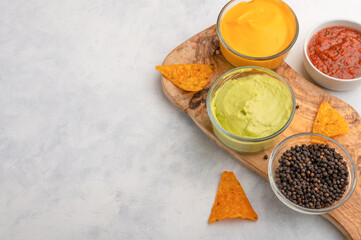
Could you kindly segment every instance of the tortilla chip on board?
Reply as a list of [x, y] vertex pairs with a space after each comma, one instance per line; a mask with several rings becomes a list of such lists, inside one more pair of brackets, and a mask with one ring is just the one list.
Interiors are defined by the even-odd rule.
[[222, 219], [231, 218], [240, 218], [252, 220], [258, 220], [258, 217], [256, 213], [253, 209], [242, 187], [236, 178], [233, 172], [229, 172], [225, 171], [222, 175], [218, 190], [216, 197], [209, 219], [209, 223], [212, 223]]
[[346, 120], [334, 109], [332, 107], [327, 101], [323, 101], [320, 106], [316, 117], [313, 126], [312, 132], [322, 134], [329, 137], [333, 137], [338, 135], [347, 134], [349, 130], [348, 124]]
[[199, 91], [203, 89], [206, 85], [209, 80], [211, 75], [213, 71], [213, 66], [204, 64], [179, 64], [175, 65], [155, 66], [160, 73], [174, 84], [180, 88], [186, 91]]

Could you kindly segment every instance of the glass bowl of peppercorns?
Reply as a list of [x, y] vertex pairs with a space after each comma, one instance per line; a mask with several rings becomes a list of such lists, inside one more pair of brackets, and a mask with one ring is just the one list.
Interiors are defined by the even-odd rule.
[[300, 133], [287, 138], [277, 145], [270, 156], [268, 167], [268, 175], [270, 184], [276, 196], [286, 205], [292, 209], [302, 213], [311, 214], [323, 214], [331, 211], [337, 208], [346, 202], [351, 196], [355, 189], [357, 178], [356, 167], [350, 155], [344, 147], [334, 140], [328, 137], [319, 134], [311, 133]]

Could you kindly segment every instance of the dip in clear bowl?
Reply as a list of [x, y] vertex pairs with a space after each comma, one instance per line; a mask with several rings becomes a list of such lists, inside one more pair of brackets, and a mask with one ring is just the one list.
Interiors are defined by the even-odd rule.
[[[269, 159], [268, 168], [268, 175], [270, 184], [273, 191], [280, 201], [290, 208], [296, 211], [307, 214], [322, 214], [327, 213], [339, 207], [347, 201], [351, 196], [355, 189], [357, 180], [357, 174], [355, 165], [350, 155], [344, 147], [334, 140], [323, 135], [312, 133], [301, 133], [289, 137], [285, 139], [276, 146]], [[336, 201], [326, 207], [315, 208], [319, 199], [324, 200], [328, 198], [330, 194], [328, 191], [332, 186], [332, 191], [337, 190], [337, 193], [341, 194], [340, 183], [334, 183], [333, 179], [338, 175], [332, 176], [330, 175], [335, 173], [332, 164], [333, 159], [327, 159], [326, 163], [319, 162], [318, 157], [308, 160], [309, 164], [302, 167], [306, 170], [302, 173], [295, 173], [295, 175], [300, 174], [304, 176], [296, 176], [302, 179], [302, 183], [296, 183], [294, 182], [291, 184], [297, 186], [298, 191], [302, 191], [302, 193], [297, 193], [308, 198], [310, 196], [314, 198], [312, 195], [316, 195], [315, 200], [312, 205], [307, 207], [297, 204], [296, 197], [292, 201], [287, 198], [279, 187], [283, 182], [276, 178], [276, 172], [281, 164], [279, 160], [284, 153], [297, 145], [302, 147], [303, 143], [306, 147], [311, 144], [320, 144], [319, 148], [325, 148], [326, 146], [332, 149], [335, 153], [339, 153], [342, 157], [345, 163], [338, 166], [344, 165], [348, 171], [348, 173], [345, 177], [348, 182], [344, 192], [341, 197], [338, 196]], [[309, 188], [304, 187], [303, 184], [305, 179], [317, 185], [312, 189], [306, 191], [304, 190]], [[320, 170], [320, 173], [316, 172], [315, 165], [317, 165]], [[294, 163], [289, 162], [290, 167], [296, 168], [298, 167], [293, 166]], [[312, 177], [319, 178], [315, 181], [311, 181]], [[319, 168], [323, 164], [327, 164], [327, 167], [323, 167]], [[301, 160], [298, 164], [304, 164]], [[329, 183], [327, 179], [332, 179]], [[319, 173], [319, 176], [314, 175]], [[311, 164], [315, 166], [310, 167]], [[291, 192], [293, 191], [291, 186]], [[310, 194], [308, 196], [304, 194]]]
[[232, 69], [223, 74], [214, 82], [209, 91], [207, 97], [207, 111], [213, 127], [214, 132], [217, 137], [223, 144], [232, 149], [239, 152], [247, 153], [263, 151], [274, 145], [276, 139], [289, 125], [293, 118], [295, 110], [295, 98], [292, 89], [285, 79], [274, 71], [262, 67], [254, 66], [245, 66]]
[[254, 0], [248, 1], [232, 0], [225, 5], [219, 14], [216, 26], [218, 35], [220, 42], [220, 49], [225, 58], [233, 65], [237, 67], [240, 66], [253, 65], [273, 69], [282, 63], [298, 38], [299, 28], [297, 17], [290, 7], [282, 1], [276, 0]]

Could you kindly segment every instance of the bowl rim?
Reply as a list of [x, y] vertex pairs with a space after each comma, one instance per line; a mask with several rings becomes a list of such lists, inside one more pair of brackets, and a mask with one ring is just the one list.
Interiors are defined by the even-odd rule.
[[[252, 142], [260, 142], [268, 140], [274, 138], [283, 132], [290, 124], [294, 116], [296, 103], [295, 96], [292, 88], [286, 80], [279, 74], [272, 70], [263, 67], [257, 66], [241, 66], [239, 67], [233, 68], [227, 71], [222, 74], [214, 81], [207, 94], [206, 106], [208, 115], [213, 125], [214, 126], [225, 135], [231, 138], [235, 139], [239, 141]], [[240, 137], [231, 133], [226, 130], [221, 126], [213, 115], [211, 107], [210, 96], [214, 88], [219, 81], [225, 76], [231, 73], [240, 69], [247, 69], [245, 68], [257, 69], [275, 75], [281, 79], [291, 93], [292, 105], [292, 111], [290, 116], [284, 126], [274, 133], [268, 136], [260, 138], [246, 138]]]
[[[294, 18], [295, 23], [296, 27], [294, 36], [290, 44], [284, 49], [280, 52], [276, 54], [270, 56], [264, 57], [255, 57], [244, 55], [238, 52], [229, 46], [223, 38], [220, 29], [221, 17], [223, 13], [230, 4], [236, 1], [237, 0], [232, 0], [225, 4], [224, 6], [221, 10], [217, 18], [216, 28], [217, 34], [219, 39], [226, 48], [234, 54], [240, 57], [246, 58], [247, 59], [263, 61], [267, 60], [271, 60], [279, 57], [283, 55], [289, 51], [293, 46], [297, 40], [298, 39], [299, 31], [299, 23], [296, 15], [290, 6], [285, 3], [286, 2], [280, 1], [281, 2], [287, 6], [291, 13]], [[275, 0], [278, 1], [280, 0]]]
[[314, 35], [315, 34], [321, 30], [327, 27], [328, 26], [322, 27], [321, 28], [322, 25], [336, 23], [333, 25], [329, 25], [332, 26], [346, 26], [354, 29], [360, 32], [361, 32], [361, 30], [355, 29], [354, 27], [342, 24], [337, 24], [337, 22], [342, 22], [351, 23], [355, 25], [357, 25], [361, 28], [361, 23], [357, 22], [356, 20], [345, 18], [328, 18], [314, 25], [311, 29], [307, 34], [304, 41], [303, 52], [305, 57], [307, 61], [316, 72], [326, 78], [329, 79], [340, 82], [355, 82], [361, 80], [361, 77], [349, 79], [342, 79], [333, 77], [326, 74], [322, 72], [314, 66], [310, 59], [309, 58], [307, 51], [308, 44], [311, 39]]
[[[346, 149], [339, 143], [335, 140], [321, 134], [304, 132], [305, 133], [300, 133], [292, 135], [288, 137], [282, 141], [275, 147], [270, 156], [268, 164], [268, 176], [269, 182], [274, 193], [280, 201], [290, 208], [296, 211], [307, 214], [312, 214], [314, 215], [327, 213], [343, 205], [352, 195], [356, 187], [357, 181], [357, 173], [355, 164], [352, 158]], [[283, 146], [287, 142], [292, 139], [305, 135], [321, 137], [330, 141], [342, 149], [342, 150], [346, 155], [349, 159], [351, 164], [351, 168], [349, 168], [349, 171], [352, 171], [354, 177], [352, 185], [350, 183], [350, 189], [344, 199], [336, 204], [330, 206], [326, 208], [316, 209], [305, 208], [293, 203], [284, 196], [279, 190], [275, 183], [272, 168], [272, 163], [278, 159], [275, 159], [275, 155], [279, 148]]]

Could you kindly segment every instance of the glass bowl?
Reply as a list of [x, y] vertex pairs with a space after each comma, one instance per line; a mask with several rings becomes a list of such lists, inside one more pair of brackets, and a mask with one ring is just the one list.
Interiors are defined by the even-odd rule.
[[[329, 212], [339, 207], [347, 201], [351, 196], [355, 189], [357, 180], [357, 174], [355, 165], [351, 157], [345, 148], [341, 146], [338, 142], [328, 137], [319, 134], [311, 133], [301, 133], [289, 137], [285, 139], [276, 146], [271, 155], [269, 159], [268, 168], [268, 175], [270, 184], [273, 191], [280, 201], [290, 208], [301, 213], [310, 214], [324, 214]], [[341, 199], [334, 203], [329, 207], [317, 209], [305, 208], [293, 203], [284, 196], [280, 191], [277, 186], [275, 182], [275, 172], [276, 168], [280, 165], [278, 161], [283, 153], [287, 150], [289, 150], [292, 146], [305, 144], [308, 145], [313, 143], [323, 143], [328, 145], [336, 151], [343, 156], [343, 160], [347, 163], [349, 173], [348, 178], [349, 183], [346, 188], [346, 190]]]
[[233, 7], [239, 3], [245, 1], [236, 0], [232, 0], [226, 4], [222, 9], [219, 14], [217, 21], [216, 27], [218, 36], [220, 41], [220, 48], [223, 55], [234, 67], [250, 65], [264, 67], [269, 69], [273, 69], [280, 65], [284, 60], [286, 58], [289, 51], [295, 43], [298, 37], [299, 31], [299, 27], [298, 20], [295, 14], [291, 8], [285, 3], [281, 1], [288, 8], [294, 19], [295, 23], [295, 34], [292, 41], [285, 49], [278, 53], [274, 55], [265, 57], [257, 57], [247, 56], [240, 53], [230, 47], [226, 42], [222, 36], [220, 29], [220, 25], [224, 15], [228, 11]]
[[[254, 66], [245, 66], [232, 69], [224, 73], [216, 79], [216, 80], [212, 85], [208, 93], [206, 102], [208, 115], [211, 121], [214, 132], [216, 136], [223, 144], [232, 149], [238, 152], [247, 153], [257, 152], [262, 151], [269, 148], [273, 146], [278, 136], [288, 127], [292, 120], [295, 112], [295, 98], [292, 89], [285, 79], [274, 71], [262, 67]], [[286, 88], [289, 92], [290, 97], [292, 102], [292, 106], [291, 113], [288, 120], [283, 127], [276, 132], [271, 135], [265, 137], [259, 138], [245, 138], [237, 136], [224, 129], [218, 122], [212, 112], [211, 105], [217, 91], [225, 82], [244, 77], [251, 75], [255, 75], [257, 74], [266, 74], [283, 83]]]

